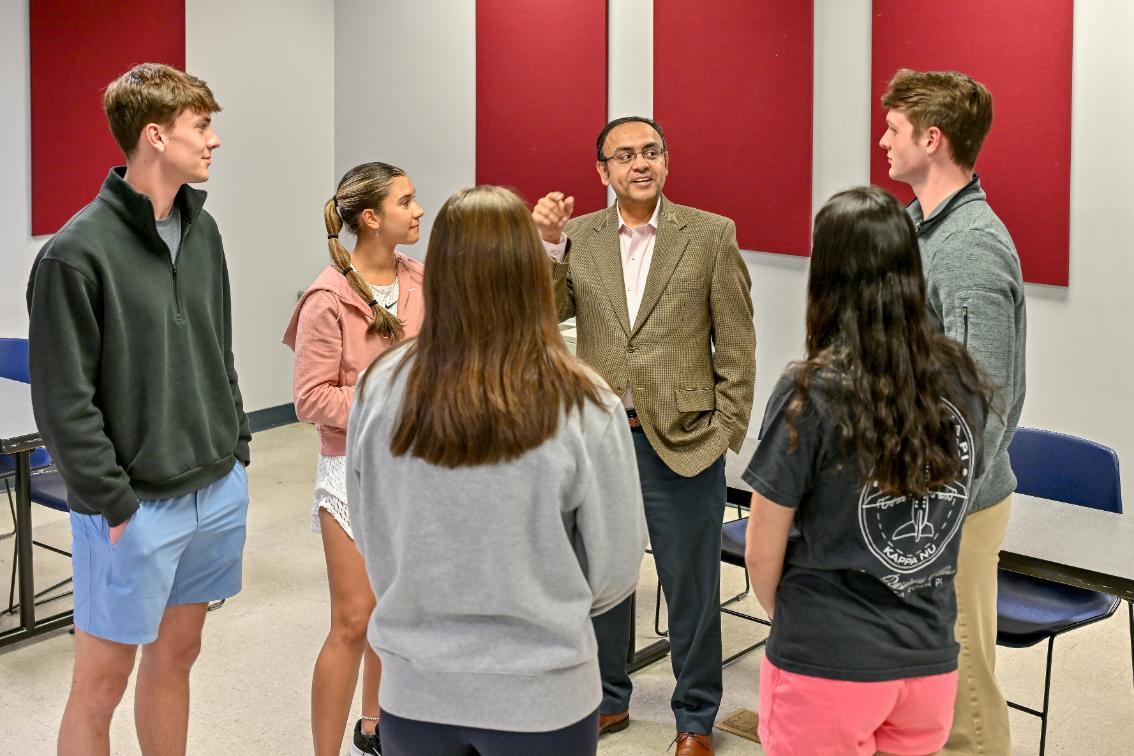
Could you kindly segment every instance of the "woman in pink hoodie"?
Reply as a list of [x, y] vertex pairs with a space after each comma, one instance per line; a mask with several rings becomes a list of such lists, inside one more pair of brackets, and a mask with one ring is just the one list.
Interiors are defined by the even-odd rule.
[[[317, 424], [321, 445], [315, 483], [312, 530], [322, 534], [331, 598], [331, 626], [316, 663], [312, 687], [312, 731], [316, 756], [338, 755], [358, 678], [359, 662], [363, 660], [362, 717], [355, 725], [351, 756], [379, 754], [378, 734], [380, 661], [366, 642], [366, 629], [375, 601], [361, 556], [354, 543], [347, 509], [344, 459], [347, 421], [358, 377], [384, 349], [419, 332], [423, 315], [422, 282], [423, 266], [395, 249], [396, 245], [418, 242], [423, 208], [416, 202], [414, 185], [401, 169], [379, 162], [361, 164], [346, 173], [323, 209], [332, 263], [319, 276], [299, 301], [283, 339], [295, 351], [294, 398], [297, 418]], [[338, 238], [344, 225], [357, 240], [349, 254]]]

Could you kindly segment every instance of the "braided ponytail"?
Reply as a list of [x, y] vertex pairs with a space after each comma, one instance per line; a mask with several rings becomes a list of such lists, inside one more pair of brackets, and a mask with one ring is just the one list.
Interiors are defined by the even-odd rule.
[[367, 333], [376, 333], [393, 342], [404, 339], [404, 324], [377, 301], [369, 285], [353, 267], [350, 255], [338, 238], [345, 223], [353, 234], [358, 235], [358, 218], [365, 209], [376, 210], [380, 208], [394, 178], [405, 175], [401, 169], [379, 162], [361, 164], [347, 172], [339, 183], [336, 194], [324, 204], [324, 217], [328, 240], [328, 248], [332, 262], [346, 277], [352, 289], [369, 304], [374, 316], [367, 329]]

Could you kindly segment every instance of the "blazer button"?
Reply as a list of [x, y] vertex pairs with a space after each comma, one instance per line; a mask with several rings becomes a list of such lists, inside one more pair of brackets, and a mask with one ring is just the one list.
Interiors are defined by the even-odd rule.
[[634, 353], [636, 349], [634, 345], [629, 345], [627, 349], [628, 353]]

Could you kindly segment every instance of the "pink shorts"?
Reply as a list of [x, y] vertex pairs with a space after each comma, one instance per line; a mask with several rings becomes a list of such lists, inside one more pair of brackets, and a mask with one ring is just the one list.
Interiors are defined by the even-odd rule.
[[937, 753], [945, 744], [951, 728], [958, 675], [956, 671], [937, 675], [878, 682], [857, 682], [833, 680], [783, 671], [765, 657], [761, 664], [759, 722], [759, 735], [768, 756], [806, 755], [811, 756], [871, 756], [877, 752], [910, 756]]

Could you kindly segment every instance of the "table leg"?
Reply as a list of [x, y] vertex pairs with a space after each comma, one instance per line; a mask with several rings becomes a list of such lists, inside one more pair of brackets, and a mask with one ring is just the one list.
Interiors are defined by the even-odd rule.
[[32, 449], [16, 453], [16, 472], [15, 479], [17, 547], [19, 574], [20, 625], [26, 632], [35, 629], [35, 599], [32, 544], [33, 537], [31, 519], [30, 484], [30, 458]]

